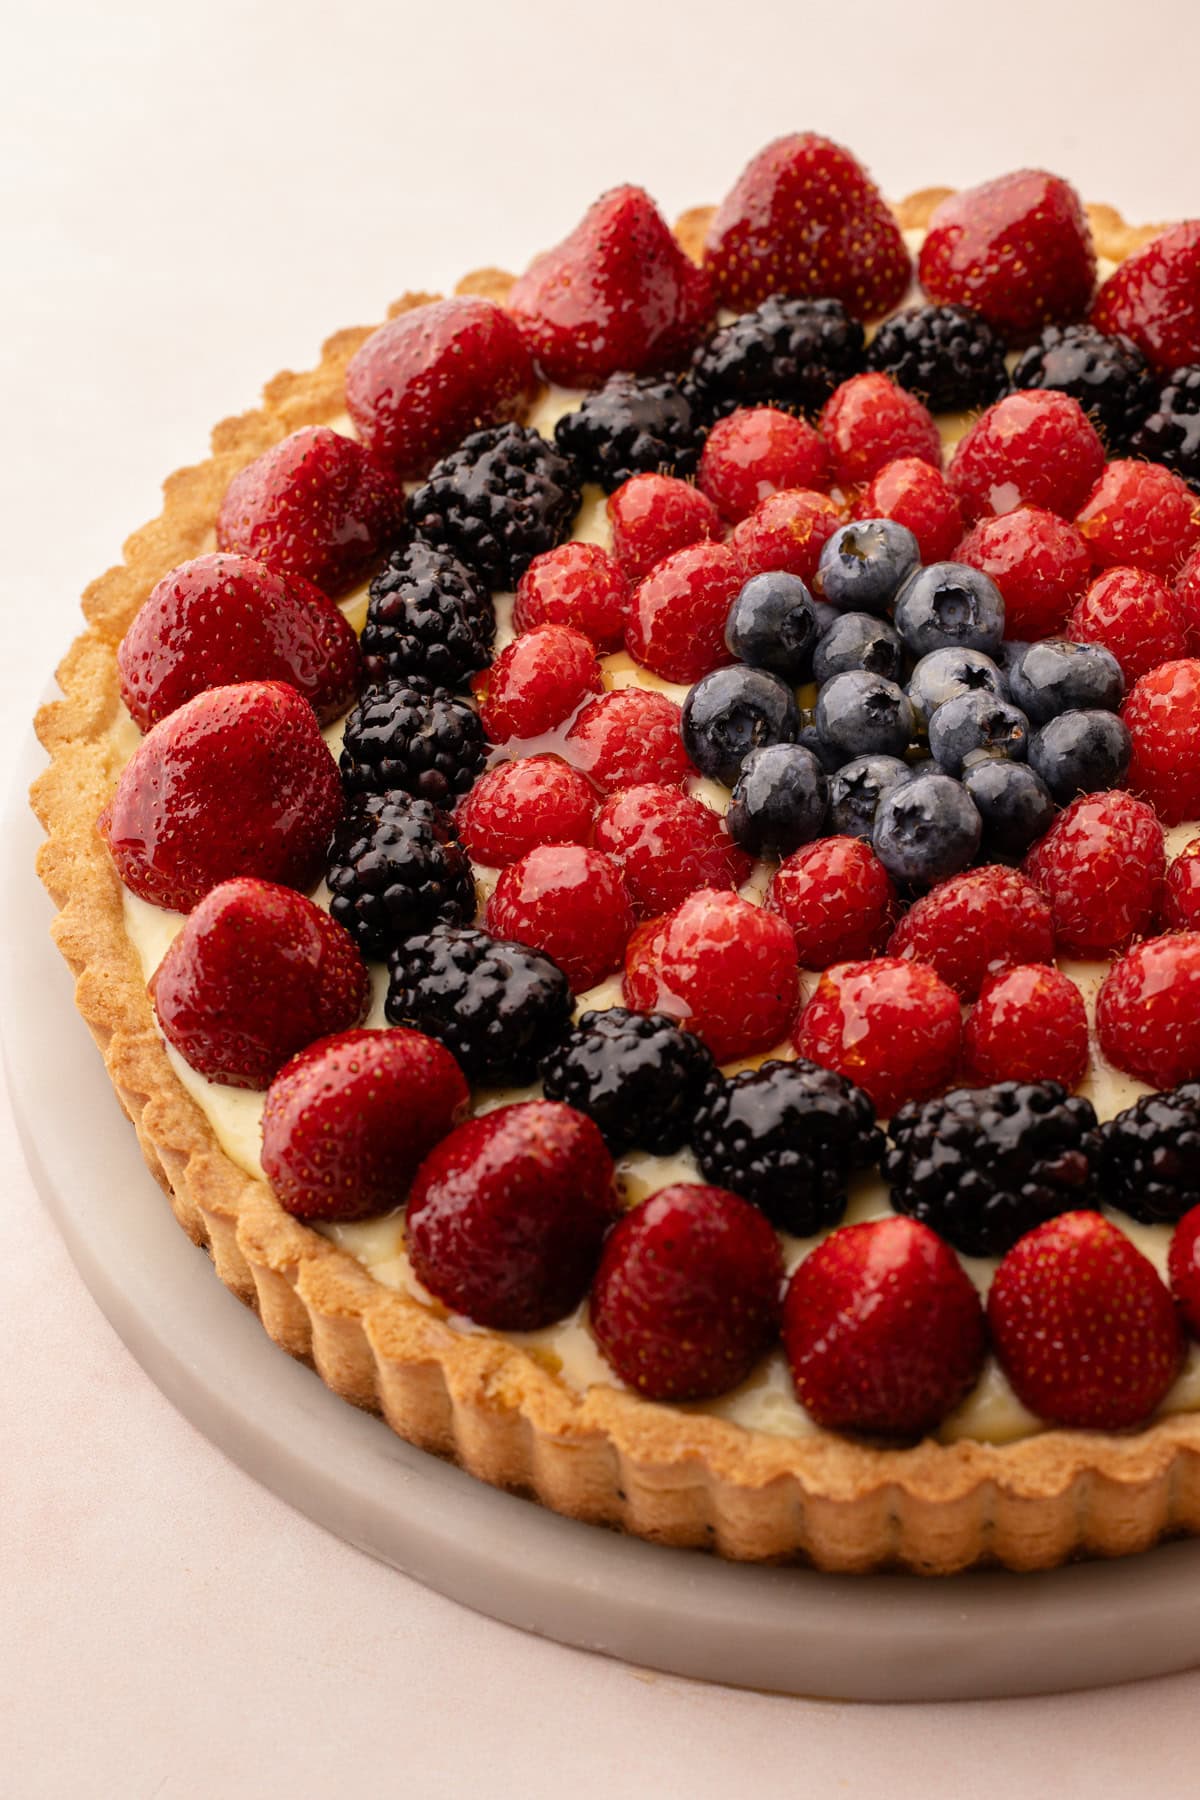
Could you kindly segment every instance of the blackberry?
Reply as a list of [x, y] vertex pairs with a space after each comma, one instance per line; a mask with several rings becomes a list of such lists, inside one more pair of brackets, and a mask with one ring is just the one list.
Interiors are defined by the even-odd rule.
[[1045, 327], [1039, 342], [1025, 351], [1011, 372], [1013, 389], [1046, 388], [1064, 392], [1074, 397], [1091, 417], [1112, 455], [1125, 451], [1134, 432], [1154, 406], [1156, 384], [1145, 358], [1133, 341], [1122, 335], [1107, 336], [1086, 324]]
[[384, 1011], [391, 1024], [412, 1027], [445, 1043], [471, 1081], [528, 1084], [537, 1078], [538, 1065], [570, 1027], [573, 1003], [566, 975], [547, 955], [520, 944], [497, 939], [473, 927], [440, 924], [426, 933], [411, 935], [395, 947], [388, 958], [389, 982]]
[[477, 576], [455, 557], [418, 539], [394, 551], [370, 583], [367, 619], [360, 639], [367, 681], [377, 683], [391, 677], [421, 675], [440, 685], [453, 687], [490, 662], [496, 623], [490, 595]]
[[976, 1089], [961, 1088], [924, 1103], [909, 1102], [890, 1121], [891, 1144], [883, 1164], [894, 1210], [924, 1222], [965, 1256], [1002, 1256], [1022, 1235], [1062, 1212], [1097, 1207], [1100, 1142], [1092, 1103], [1069, 1095], [1061, 1084], [1048, 1080], [1030, 1083], [1008, 1081]]
[[698, 415], [709, 424], [741, 407], [772, 405], [787, 410], [816, 412], [841, 382], [863, 368], [864, 331], [836, 299], [789, 299], [776, 295], [722, 327], [696, 351], [683, 387]]
[[836, 1225], [844, 1215], [851, 1176], [876, 1164], [884, 1144], [870, 1101], [862, 1090], [837, 1073], [804, 1060], [789, 1062], [770, 1060], [758, 1067], [712, 1085], [697, 1115], [692, 1140], [703, 1175], [712, 1182], [735, 1191], [760, 1208], [777, 1228], [802, 1237]]
[[1105, 1201], [1142, 1223], [1175, 1222], [1200, 1201], [1200, 1082], [1191, 1082], [1169, 1091], [1144, 1096], [1101, 1127], [1101, 1178]]
[[568, 1104], [595, 1120], [614, 1156], [634, 1147], [658, 1154], [674, 1153], [688, 1141], [695, 1113], [707, 1084], [715, 1075], [715, 1062], [701, 1040], [663, 1014], [642, 1014], [618, 1007], [588, 1012], [541, 1064], [545, 1096]]
[[343, 784], [349, 792], [400, 790], [443, 806], [469, 790], [486, 756], [486, 738], [478, 715], [466, 701], [419, 678], [392, 680], [365, 693], [347, 718], [339, 766]]
[[353, 795], [332, 837], [327, 858], [327, 883], [331, 892], [330, 915], [351, 932], [367, 958], [382, 958], [399, 940], [444, 920], [459, 923], [475, 915], [476, 895], [469, 859], [450, 817], [426, 800], [414, 798], [400, 791]]
[[573, 463], [532, 429], [512, 422], [469, 434], [460, 447], [435, 465], [425, 483], [410, 496], [408, 513], [419, 537], [471, 564], [492, 588], [513, 589], [533, 558], [566, 539], [580, 502], [579, 476]]
[[897, 384], [917, 395], [932, 412], [953, 412], [988, 406], [1007, 392], [1009, 386], [1003, 342], [981, 315], [958, 305], [927, 305], [906, 310], [883, 322], [867, 350], [865, 366], [890, 376]]
[[702, 433], [689, 400], [678, 385], [670, 380], [619, 373], [610, 376], [602, 388], [586, 396], [580, 408], [561, 417], [554, 430], [557, 448], [573, 459], [584, 478], [594, 480], [610, 493], [637, 473], [649, 472], [684, 477], [693, 474], [699, 461]]
[[1175, 472], [1196, 491], [1200, 492], [1200, 363], [1174, 369], [1163, 387], [1153, 410], [1130, 439], [1130, 449], [1136, 455], [1161, 464]]

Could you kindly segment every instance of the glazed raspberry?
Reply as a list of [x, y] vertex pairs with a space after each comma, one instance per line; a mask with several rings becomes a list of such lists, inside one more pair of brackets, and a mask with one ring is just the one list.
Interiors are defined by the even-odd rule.
[[891, 879], [869, 844], [853, 836], [833, 836], [800, 848], [781, 862], [768, 888], [764, 905], [784, 919], [793, 932], [799, 963], [804, 968], [822, 970], [835, 963], [870, 957], [884, 948], [895, 922], [897, 899]]
[[[1103, 1191], [1108, 1202], [1142, 1223], [1177, 1222], [1200, 1202], [1200, 1083], [1192, 1082], [1163, 1093], [1145, 1094], [1101, 1127]], [[1187, 1233], [1179, 1232], [1171, 1252], [1172, 1286], [1176, 1283], [1176, 1246], [1188, 1262], [1195, 1252], [1187, 1250]]]
[[958, 1062], [961, 1034], [960, 1000], [931, 967], [890, 956], [869, 961], [843, 963], [826, 970], [795, 1025], [791, 1040], [799, 1055], [836, 1071], [866, 1090], [880, 1116], [887, 1117], [906, 1101], [922, 1100], [947, 1085]]
[[365, 675], [372, 684], [393, 677], [421, 677], [452, 689], [491, 660], [495, 631], [495, 613], [490, 593], [482, 579], [448, 551], [436, 549], [419, 538], [392, 552], [370, 583], [368, 609], [361, 640]]
[[890, 518], [910, 529], [917, 539], [923, 564], [950, 559], [963, 533], [962, 509], [940, 470], [917, 458], [905, 457], [884, 466], [875, 476], [854, 508], [855, 518]]
[[518, 416], [537, 386], [529, 352], [509, 312], [487, 298], [456, 296], [406, 310], [375, 331], [353, 355], [346, 372], [346, 405], [372, 458], [401, 477], [416, 477], [471, 432]]
[[1115, 953], [1148, 928], [1156, 911], [1165, 863], [1163, 831], [1151, 807], [1120, 790], [1081, 796], [1066, 809], [1024, 859], [1023, 872], [1050, 902], [1058, 950], [1067, 956], [1094, 957]]
[[523, 945], [496, 939], [472, 927], [440, 925], [405, 939], [388, 955], [389, 983], [384, 1011], [391, 1023], [411, 1026], [445, 1042], [471, 1081], [523, 1085], [536, 1079], [539, 1062], [569, 1029], [573, 1004], [566, 976], [550, 958]]
[[498, 744], [538, 737], [564, 723], [590, 693], [600, 692], [604, 681], [593, 643], [580, 632], [565, 626], [546, 624], [517, 637], [472, 684], [479, 703], [480, 716], [489, 739]]
[[927, 964], [965, 1000], [975, 1000], [988, 976], [1019, 963], [1052, 963], [1055, 943], [1051, 909], [1041, 894], [1017, 871], [993, 864], [949, 878], [915, 901], [894, 930], [888, 947], [889, 953]]
[[1089, 1050], [1088, 1021], [1082, 996], [1075, 983], [1057, 968], [1027, 963], [988, 977], [965, 1023], [963, 1039], [963, 1067], [966, 1080], [983, 1085], [1005, 1081], [1031, 1082], [1054, 1081], [1071, 1091], [1087, 1071]]
[[589, 1300], [589, 1322], [606, 1359], [627, 1385], [653, 1401], [684, 1401], [714, 1398], [739, 1385], [776, 1340], [780, 1322], [783, 1263], [776, 1235], [763, 1215], [739, 1196], [717, 1187], [681, 1183], [663, 1188], [622, 1218], [607, 1240]]
[[1122, 714], [1132, 740], [1132, 754], [1127, 785], [1152, 804], [1163, 822], [1169, 826], [1200, 817], [1200, 659], [1184, 659], [1164, 664], [1139, 678], [1127, 699]]
[[596, 481], [609, 494], [637, 474], [649, 472], [682, 477], [692, 476], [698, 463], [703, 433], [690, 397], [675, 380], [616, 373], [600, 389], [585, 396], [581, 404], [558, 419], [554, 434], [557, 447], [572, 458], [586, 480]]
[[784, 1302], [783, 1340], [798, 1398], [815, 1422], [826, 1429], [913, 1437], [934, 1429], [974, 1385], [982, 1369], [985, 1347], [984, 1317], [978, 1294], [951, 1249], [926, 1227], [913, 1220], [895, 1217], [841, 1228], [819, 1245], [794, 1271]]
[[135, 616], [117, 651], [122, 700], [143, 732], [202, 690], [249, 680], [276, 680], [288, 682], [309, 701], [323, 725], [340, 715], [354, 698], [360, 662], [354, 631], [337, 607], [304, 577], [278, 574], [251, 558], [217, 553], [202, 556], [179, 565], [158, 583]]
[[1127, 334], [1163, 372], [1200, 360], [1200, 220], [1177, 223], [1123, 261], [1101, 287], [1092, 309], [1091, 322], [1102, 332]]
[[188, 912], [213, 886], [244, 874], [303, 890], [311, 888], [321, 875], [327, 841], [342, 811], [343, 797], [336, 766], [309, 703], [282, 682], [248, 682], [204, 691], [170, 714], [149, 732], [123, 770], [115, 791], [97, 822], [123, 883], [141, 898], [168, 909]]
[[263, 1115], [262, 1167], [282, 1207], [294, 1216], [308, 1220], [347, 1221], [386, 1212], [399, 1205], [422, 1158], [448, 1132], [467, 1107], [470, 1090], [451, 1053], [430, 1038], [409, 1030], [358, 1030], [327, 1037], [309, 1046], [285, 1065], [269, 1087]]
[[622, 186], [601, 195], [567, 239], [537, 257], [510, 290], [506, 301], [547, 380], [567, 386], [593, 386], [617, 370], [639, 373], [678, 366], [699, 339], [715, 308], [709, 277], [685, 256], [648, 194], [636, 186]]
[[565, 753], [576, 768], [581, 769], [603, 794], [645, 783], [676, 784], [695, 774], [681, 739], [681, 708], [664, 693], [632, 687], [610, 691], [587, 703], [574, 719], [565, 742]]
[[1188, 931], [1151, 939], [1135, 946], [1106, 976], [1097, 1001], [1096, 1022], [1101, 1049], [1110, 1062], [1123, 1071], [1160, 1089], [1200, 1079], [1200, 932]]
[[988, 1301], [988, 1320], [997, 1355], [1020, 1401], [1046, 1422], [1082, 1429], [1119, 1430], [1140, 1424], [1154, 1412], [1177, 1376], [1183, 1356], [1183, 1338], [1169, 1292], [1151, 1264], [1119, 1229], [1096, 1212], [1080, 1211], [1052, 1218], [1021, 1239], [1005, 1256], [992, 1283]]
[[728, 612], [744, 581], [737, 559], [729, 547], [714, 543], [697, 543], [678, 551], [657, 565], [634, 590], [627, 622], [626, 643], [630, 654], [644, 667], [668, 681], [691, 683], [733, 659], [724, 637]]
[[835, 479], [843, 486], [865, 484], [891, 462], [913, 456], [941, 470], [942, 447], [937, 425], [922, 402], [883, 373], [869, 372], [851, 377], [838, 388], [823, 407], [818, 424], [832, 460]]
[[715, 424], [706, 440], [698, 471], [698, 485], [728, 521], [735, 523], [751, 512], [768, 495], [787, 488], [826, 489], [830, 480], [829, 454], [822, 439], [808, 422], [768, 406], [737, 410]]
[[969, 521], [1013, 511], [1022, 504], [1036, 505], [1066, 518], [1073, 517], [1100, 476], [1106, 460], [1103, 445], [1086, 413], [1074, 398], [1054, 390], [1023, 390], [1005, 397], [981, 415], [956, 446], [946, 477]]
[[1173, 1234], [1168, 1263], [1171, 1289], [1192, 1336], [1200, 1336], [1200, 1204], [1185, 1214]]
[[1160, 578], [1146, 570], [1116, 566], [1103, 572], [1077, 601], [1063, 634], [1073, 641], [1098, 643], [1115, 656], [1129, 685], [1162, 663], [1183, 658], [1187, 653], [1187, 641], [1175, 597]]
[[568, 626], [586, 636], [600, 653], [620, 649], [624, 639], [625, 621], [630, 596], [628, 584], [618, 564], [602, 547], [591, 543], [569, 542], [536, 557], [518, 583], [513, 618], [515, 629], [522, 634], [544, 624]]
[[1191, 648], [1200, 650], [1200, 547], [1189, 557], [1175, 578], [1173, 590], [1180, 617]]
[[326, 872], [332, 917], [353, 936], [365, 956], [382, 959], [401, 939], [441, 922], [463, 923], [475, 916], [476, 890], [469, 861], [450, 816], [428, 801], [393, 791], [353, 794], [329, 844]]
[[1058, 634], [1072, 602], [1081, 594], [1091, 572], [1091, 558], [1084, 541], [1073, 525], [1040, 507], [1023, 506], [1014, 511], [979, 520], [954, 552], [952, 560], [965, 563], [986, 573], [1001, 591], [1005, 605], [1005, 635], [1013, 641], [1034, 640]]
[[676, 787], [644, 784], [617, 792], [602, 806], [596, 820], [594, 842], [617, 864], [638, 917], [651, 918], [671, 911], [698, 888], [739, 888], [750, 876], [752, 860], [734, 845], [721, 818], [699, 800]]
[[312, 901], [286, 887], [246, 878], [226, 882], [211, 890], [193, 911], [150, 980], [149, 990], [163, 1034], [192, 1068], [209, 1079], [234, 1087], [265, 1089], [284, 1063], [313, 1040], [357, 1026], [365, 1011], [369, 991], [366, 967], [351, 937]]
[[1131, 565], [1170, 579], [1200, 542], [1200, 502], [1180, 476], [1158, 465], [1130, 459], [1109, 462], [1080, 508], [1076, 520], [1096, 566]]
[[406, 1243], [415, 1272], [427, 1288], [453, 1310], [482, 1325], [501, 1330], [533, 1330], [549, 1325], [572, 1310], [584, 1297], [596, 1268], [605, 1234], [615, 1215], [611, 1159], [595, 1123], [568, 1107], [548, 1100], [503, 1107], [468, 1121], [441, 1141], [420, 1167], [409, 1198]]
[[642, 1012], [668, 1011], [680, 1024], [703, 1039], [719, 1063], [767, 1049], [780, 1041], [796, 1008], [799, 990], [795, 951], [791, 933], [777, 917], [727, 891], [703, 889], [689, 897], [674, 912], [635, 931], [627, 949], [624, 994], [627, 1005]]
[[218, 548], [259, 560], [280, 573], [303, 576], [334, 598], [357, 585], [403, 528], [404, 494], [398, 483], [371, 461], [361, 444], [323, 425], [301, 429], [267, 450], [233, 477], [220, 504], [216, 530]]
[[688, 1141], [698, 1106], [716, 1070], [710, 1053], [697, 1036], [682, 1030], [663, 1013], [643, 1014], [618, 1006], [584, 1012], [577, 1025], [542, 1059], [541, 1074], [546, 1097], [566, 1102], [595, 1120], [614, 1156], [634, 1147], [658, 1155], [672, 1155]]
[[1086, 215], [1077, 192], [1063, 179], [1040, 170], [1022, 170], [948, 196], [934, 209], [918, 260], [921, 285], [933, 301], [971, 306], [1012, 343], [1029, 340], [1046, 324], [1080, 319], [1088, 307], [1096, 280], [1096, 259]]
[[803, 489], [788, 489], [769, 496], [735, 527], [730, 542], [745, 577], [778, 569], [810, 582], [815, 574], [825, 542], [844, 521], [843, 512], [830, 496]]
[[686, 481], [659, 474], [641, 474], [626, 482], [609, 497], [607, 510], [612, 530], [613, 554], [627, 580], [633, 584], [648, 574], [660, 561], [684, 547], [722, 536], [720, 515], [710, 500]]
[[634, 927], [634, 915], [617, 865], [600, 851], [576, 845], [553, 844], [538, 846], [504, 869], [487, 905], [486, 926], [495, 936], [524, 943], [547, 954], [564, 971], [574, 991], [585, 991], [621, 965], [627, 941]]
[[1166, 929], [1182, 931], [1200, 930], [1200, 836], [1189, 842], [1169, 866], [1163, 891], [1162, 922]]
[[516, 861], [541, 843], [584, 844], [590, 840], [598, 796], [588, 779], [556, 756], [544, 755], [503, 763], [485, 772], [456, 810], [455, 819], [463, 842], [477, 863], [501, 868]]

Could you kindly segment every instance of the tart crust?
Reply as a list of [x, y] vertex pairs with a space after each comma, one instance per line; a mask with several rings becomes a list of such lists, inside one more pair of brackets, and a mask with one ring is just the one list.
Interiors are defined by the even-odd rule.
[[[135, 949], [125, 932], [121, 886], [94, 824], [118, 774], [110, 731], [121, 715], [115, 648], [150, 589], [170, 567], [211, 547], [216, 511], [231, 475], [270, 444], [302, 425], [329, 421], [342, 414], [345, 364], [374, 327], [341, 331], [327, 341], [316, 369], [275, 376], [260, 407], [216, 426], [209, 461], [177, 472], [165, 482], [163, 512], [126, 542], [123, 562], [92, 583], [82, 599], [87, 625], [56, 671], [63, 698], [40, 709], [35, 728], [51, 759], [30, 795], [47, 835], [37, 868], [59, 911], [51, 932], [76, 978], [76, 1002], [100, 1049], [148, 1163], [190, 1239], [208, 1249], [222, 1283], [258, 1313], [269, 1336], [351, 1404], [379, 1413], [400, 1436], [499, 1487], [525, 1493], [560, 1513], [672, 1545], [706, 1547], [734, 1559], [806, 1561], [825, 1571], [858, 1572], [896, 1567], [945, 1574], [990, 1562], [1021, 1571], [1054, 1566], [1076, 1556], [1130, 1554], [1171, 1535], [1200, 1533], [1200, 1414], [1177, 1415], [1126, 1435], [1053, 1430], [1004, 1447], [966, 1441], [880, 1450], [824, 1432], [790, 1440], [600, 1385], [578, 1395], [556, 1376], [548, 1359], [483, 1332], [463, 1333], [409, 1296], [379, 1284], [357, 1260], [282, 1211], [267, 1186], [236, 1167], [173, 1072], [155, 1025]], [[1162, 227], [1129, 227], [1111, 207], [1090, 207], [1098, 253], [1118, 262]], [[504, 301], [513, 276], [489, 268], [467, 275], [456, 289]], [[921, 227], [946, 188], [914, 193], [894, 209], [903, 227]], [[697, 257], [713, 208], [697, 208], [678, 221], [677, 236]], [[392, 306], [389, 317], [434, 297], [414, 292]]]

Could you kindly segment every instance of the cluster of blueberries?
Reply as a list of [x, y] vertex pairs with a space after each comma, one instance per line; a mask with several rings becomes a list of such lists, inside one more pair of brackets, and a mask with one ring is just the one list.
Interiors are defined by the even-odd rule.
[[[701, 772], [733, 788], [727, 822], [731, 837], [751, 854], [782, 857], [827, 832], [867, 838], [894, 880], [908, 887], [928, 887], [976, 860], [1016, 862], [1049, 829], [1058, 809], [1079, 795], [1120, 785], [1130, 763], [1130, 736], [1117, 714], [1125, 692], [1121, 666], [1103, 647], [1058, 640], [1005, 642], [1003, 596], [988, 575], [961, 563], [921, 564], [914, 534], [892, 520], [879, 519], [845, 525], [826, 542], [813, 586], [786, 572], [756, 575], [739, 591], [728, 617], [725, 642], [738, 661], [700, 679], [684, 702], [682, 732], [689, 755]], [[795, 689], [816, 683], [815, 708], [802, 711]]]

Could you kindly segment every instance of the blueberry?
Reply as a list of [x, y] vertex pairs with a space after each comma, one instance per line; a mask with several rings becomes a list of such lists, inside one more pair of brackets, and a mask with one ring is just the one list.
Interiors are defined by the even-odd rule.
[[1026, 757], [1030, 733], [1029, 721], [1019, 709], [989, 692], [967, 692], [947, 701], [937, 708], [930, 719], [928, 728], [930, 753], [944, 771], [952, 776], [960, 776], [968, 758], [980, 753], [1022, 760]]
[[835, 623], [819, 642], [812, 663], [813, 678], [822, 686], [836, 675], [855, 669], [863, 669], [896, 681], [900, 677], [903, 651], [899, 637], [887, 621], [865, 613], [852, 612], [839, 615]]
[[793, 684], [810, 679], [813, 653], [822, 629], [811, 593], [800, 577], [784, 572], [770, 572], [755, 576], [742, 587], [726, 620], [725, 642], [733, 655], [746, 664], [776, 672]]
[[984, 861], [1019, 862], [1029, 848], [1048, 831], [1058, 812], [1053, 797], [1040, 776], [1026, 763], [1010, 761], [1004, 758], [986, 757], [972, 764], [963, 774], [963, 785], [983, 819], [981, 854]]
[[878, 519], [851, 523], [840, 528], [825, 543], [821, 555], [815, 584], [824, 599], [839, 609], [883, 613], [904, 580], [920, 563], [919, 544], [911, 531], [891, 519]]
[[879, 802], [888, 791], [913, 778], [909, 765], [895, 757], [877, 755], [857, 757], [846, 763], [831, 779], [829, 785], [829, 825], [831, 832], [870, 840]]
[[1117, 711], [1124, 696], [1124, 678], [1116, 658], [1102, 646], [1050, 639], [1030, 644], [1019, 657], [1014, 659], [1009, 672], [1010, 695], [1037, 728], [1062, 712], [1075, 709]]
[[913, 655], [920, 658], [941, 647], [971, 648], [990, 654], [998, 648], [1004, 636], [1004, 602], [999, 590], [987, 575], [967, 565], [941, 561], [918, 569], [906, 579], [896, 599], [894, 616], [896, 628]]
[[696, 683], [688, 694], [682, 709], [681, 735], [689, 757], [701, 772], [732, 787], [745, 756], [756, 747], [795, 740], [801, 724], [800, 715], [793, 692], [783, 680], [767, 671], [737, 665], [716, 670]]
[[928, 721], [937, 707], [962, 694], [977, 692], [988, 693], [1000, 698], [1007, 698], [1008, 690], [1006, 681], [996, 662], [982, 652], [967, 648], [942, 648], [922, 657], [913, 668], [906, 689], [918, 713]]
[[945, 774], [926, 774], [893, 789], [880, 802], [872, 837], [873, 848], [895, 881], [914, 888], [928, 888], [969, 866], [976, 854], [982, 837], [982, 819], [963, 785]]
[[743, 763], [726, 817], [728, 833], [737, 844], [755, 857], [768, 852], [781, 858], [822, 834], [828, 805], [828, 779], [815, 755], [796, 743], [779, 743], [752, 750]]
[[820, 599], [814, 597], [812, 603], [817, 622], [819, 636], [824, 636], [840, 615], [839, 610]]
[[842, 767], [848, 759], [848, 755], [826, 743], [821, 736], [814, 719], [808, 718], [797, 735], [795, 741], [814, 755], [826, 773], [832, 774]]
[[1107, 790], [1121, 785], [1127, 773], [1131, 754], [1131, 740], [1127, 727], [1115, 713], [1103, 710], [1069, 710], [1049, 721], [1035, 733], [1029, 744], [1029, 761], [1058, 803], [1064, 806], [1080, 794]]
[[1005, 639], [993, 653], [993, 658], [1007, 684], [1014, 663], [1018, 662], [1030, 645], [1026, 640]]
[[820, 690], [814, 715], [818, 730], [824, 741], [848, 757], [876, 753], [903, 756], [914, 733], [915, 721], [912, 706], [902, 689], [889, 679], [860, 670], [837, 675]]

